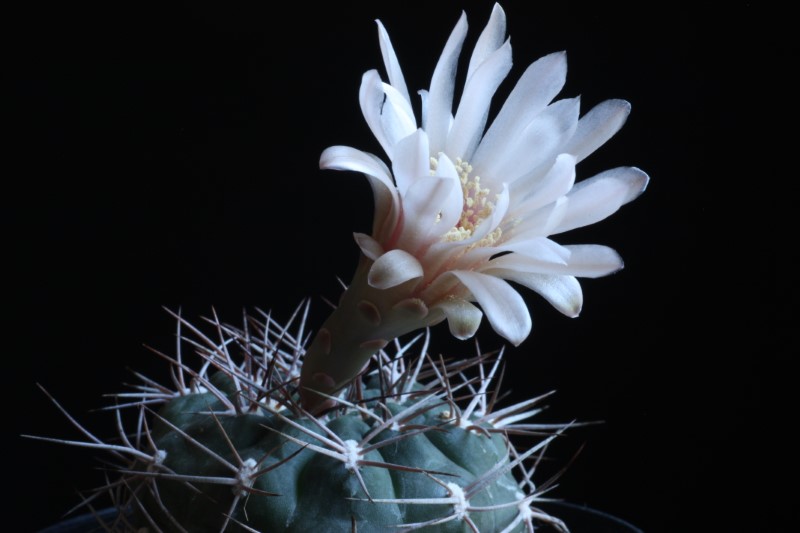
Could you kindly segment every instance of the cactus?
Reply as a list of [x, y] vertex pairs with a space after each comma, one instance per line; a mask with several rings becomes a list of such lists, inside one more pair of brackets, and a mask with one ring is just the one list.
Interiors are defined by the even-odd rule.
[[[105, 450], [113, 455], [110, 482], [87, 497], [86, 505], [107, 493], [120, 511], [108, 528], [115, 531], [388, 531], [497, 532], [532, 531], [542, 525], [566, 532], [566, 524], [539, 508], [553, 481], [533, 482], [538, 458], [568, 426], [531, 423], [546, 395], [500, 407], [503, 351], [447, 360], [428, 354], [430, 328], [446, 320], [451, 333], [460, 340], [473, 337], [485, 313], [494, 331], [518, 346], [532, 330], [528, 307], [509, 281], [533, 290], [564, 314], [577, 317], [583, 301], [578, 277], [597, 277], [618, 271], [623, 263], [615, 251], [600, 245], [561, 246], [548, 237], [604, 219], [645, 190], [649, 177], [639, 169], [621, 166], [575, 184], [575, 165], [610, 138], [623, 125], [631, 106], [620, 100], [605, 101], [578, 119], [579, 99], [552, 101], [565, 82], [566, 58], [557, 52], [534, 62], [527, 70], [484, 135], [492, 95], [511, 67], [511, 46], [505, 39], [505, 13], [496, 5], [472, 55], [459, 108], [453, 111], [453, 82], [467, 23], [463, 15], [448, 39], [426, 94], [422, 127], [418, 127], [400, 65], [384, 26], [379, 22], [379, 39], [389, 82], [372, 70], [363, 75], [359, 101], [366, 120], [391, 162], [391, 168], [371, 154], [343, 146], [330, 147], [321, 155], [321, 168], [357, 171], [368, 177], [376, 199], [372, 235], [355, 234], [362, 258], [333, 313], [312, 338], [307, 333], [308, 302], [300, 306], [285, 326], [266, 313], [246, 317], [239, 328], [212, 317], [209, 334], [177, 314], [179, 349], [174, 355], [158, 353], [171, 365], [169, 387], [141, 375], [141, 384], [116, 398], [118, 441], [105, 443], [75, 422], [87, 439], [61, 442]], [[181, 346], [189, 345], [194, 355], [185, 358]], [[524, 448], [510, 440], [525, 435]], [[122, 415], [133, 410], [132, 422]]]
[[[179, 356], [169, 357], [172, 386], [162, 386], [143, 376], [134, 390], [117, 395], [118, 444], [104, 443], [94, 438], [73, 444], [103, 449], [115, 455], [113, 470], [120, 476], [94, 492], [87, 501], [108, 493], [121, 511], [114, 522], [105, 525], [113, 531], [135, 531], [144, 526], [156, 531], [361, 531], [404, 531], [436, 525], [435, 531], [525, 531], [541, 520], [565, 531], [565, 524], [536, 507], [546, 488], [533, 485], [531, 463], [564, 428], [560, 425], [534, 424], [525, 421], [539, 411], [545, 395], [502, 408], [495, 407], [498, 390], [491, 386], [501, 372], [502, 351], [449, 361], [432, 359], [427, 350], [430, 335], [427, 331], [402, 344], [398, 341], [374, 354], [371, 366], [336, 399], [337, 407], [319, 416], [308, 413], [298, 401], [296, 381], [303, 361], [303, 319], [293, 331], [263, 314], [263, 322], [248, 316], [242, 330], [215, 321], [218, 338], [213, 340], [178, 316], [179, 326], [192, 328], [196, 338], [186, 340], [201, 358], [195, 370]], [[509, 434], [539, 435], [537, 444], [522, 452], [508, 441]], [[122, 411], [135, 409], [134, 428], [124, 428]]]

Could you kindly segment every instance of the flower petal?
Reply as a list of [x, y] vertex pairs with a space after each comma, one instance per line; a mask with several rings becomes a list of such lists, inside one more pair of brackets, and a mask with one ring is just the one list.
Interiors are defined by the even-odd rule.
[[567, 209], [568, 201], [566, 197], [562, 196], [554, 202], [527, 214], [518, 214], [524, 211], [518, 208], [514, 215], [508, 216], [512, 222], [505, 232], [506, 240], [517, 239], [531, 238], [539, 236], [547, 236], [552, 234], [552, 229], [558, 226], [563, 219]]
[[380, 289], [387, 289], [401, 284], [412, 279], [421, 277], [424, 273], [422, 266], [414, 256], [403, 250], [396, 249], [388, 252], [379, 257], [373, 264], [368, 274], [368, 282], [370, 286]]
[[631, 110], [630, 104], [624, 100], [615, 99], [601, 102], [580, 119], [575, 133], [563, 151], [574, 154], [578, 163], [592, 153], [614, 135], [624, 124]]
[[577, 317], [582, 309], [583, 301], [583, 296], [580, 284], [576, 278], [572, 276], [538, 274], [504, 269], [489, 269], [482, 271], [488, 274], [518, 283], [538, 293], [559, 311], [565, 315], [572, 318]]
[[406, 100], [410, 105], [411, 102], [405, 80], [398, 60], [387, 31], [380, 20], [376, 20], [378, 27], [380, 47], [384, 63], [390, 83]]
[[480, 309], [469, 302], [459, 298], [449, 298], [438, 304], [435, 307], [442, 310], [448, 321], [449, 329], [452, 335], [461, 340], [464, 340], [472, 337], [479, 327], [483, 314]]
[[362, 81], [359, 92], [359, 101], [364, 118], [373, 134], [391, 160], [393, 153], [392, 144], [389, 140], [384, 129], [383, 122], [381, 115], [385, 99], [385, 93], [383, 89], [383, 84], [377, 71], [375, 70], [368, 70], [362, 77]]
[[[452, 226], [445, 227], [440, 221], [441, 213], [446, 212], [450, 213], [455, 207], [451, 205], [453, 197], [454, 180], [446, 177], [428, 176], [419, 179], [412, 184], [403, 199], [404, 227], [397, 246], [415, 253], [420, 253], [434, 240], [448, 231]], [[459, 200], [458, 208], [462, 207]]]
[[569, 251], [563, 246], [543, 236], [527, 238], [520, 237], [507, 241], [496, 247], [498, 250], [516, 252], [511, 255], [521, 255], [545, 263], [559, 265], [567, 265], [570, 257]]
[[512, 67], [511, 46], [507, 40], [504, 45], [495, 51], [484, 61], [480, 65], [468, 80], [459, 104], [452, 127], [446, 141], [445, 152], [454, 158], [459, 157], [465, 160], [470, 160], [484, 130], [488, 116], [491, 100], [498, 87]]
[[505, 281], [495, 277], [477, 272], [463, 271], [452, 271], [451, 273], [470, 291], [485, 313], [494, 330], [517, 347], [529, 335], [532, 325], [530, 315], [524, 301], [514, 288]]
[[535, 291], [543, 297], [560, 312], [569, 317], [574, 318], [580, 314], [583, 303], [583, 296], [580, 284], [574, 276], [553, 276], [533, 274], [518, 275], [508, 279], [519, 283]]
[[463, 12], [446, 44], [432, 76], [427, 105], [427, 120], [424, 127], [428, 133], [430, 140], [431, 153], [436, 154], [444, 150], [451, 119], [455, 77], [458, 59], [467, 31], [466, 16]]
[[420, 129], [398, 142], [395, 148], [395, 157], [393, 161], [393, 171], [398, 190], [401, 196], [406, 194], [409, 186], [420, 177], [428, 176], [431, 167], [428, 144], [428, 137], [424, 130]]
[[357, 244], [365, 256], [374, 261], [384, 254], [384, 250], [381, 244], [370, 236], [363, 233], [354, 232], [353, 236]]
[[558, 52], [541, 58], [529, 66], [515, 86], [485, 135], [470, 162], [478, 176], [491, 176], [491, 165], [495, 157], [505, 145], [513, 141], [522, 131], [555, 97], [564, 85], [566, 78], [566, 53]]
[[580, 277], [597, 278], [619, 271], [624, 267], [624, 263], [620, 255], [613, 249], [609, 247], [601, 245], [588, 244], [586, 245], [564, 245], [571, 253], [568, 263], [568, 269], [564, 273]]
[[437, 224], [441, 228], [435, 233], [440, 236], [453, 228], [460, 218], [463, 208], [463, 195], [459, 173], [452, 161], [444, 154], [439, 154], [436, 176], [442, 178], [452, 180], [452, 186], [449, 193], [449, 197], [443, 202], [442, 207], [439, 213]]
[[[511, 217], [520, 216], [533, 212], [557, 200], [568, 193], [573, 187], [575, 180], [575, 166], [576, 162], [574, 156], [565, 153], [558, 156], [550, 169], [543, 178], [534, 184], [525, 194], [525, 198], [520, 198]], [[522, 195], [515, 195], [516, 199]]]
[[571, 192], [571, 194], [593, 184], [594, 182], [602, 180], [616, 180], [625, 183], [627, 187], [627, 193], [623, 199], [623, 205], [635, 199], [643, 193], [649, 183], [649, 175], [637, 167], [618, 167], [616, 168], [607, 170], [590, 178], [581, 181], [575, 184]]
[[386, 96], [381, 112], [381, 121], [388, 140], [393, 145], [414, 132], [417, 128], [416, 119], [412, 108], [410, 104], [402, 95], [398, 90], [391, 85], [382, 82], [382, 87]]
[[347, 146], [333, 146], [324, 150], [320, 158], [320, 169], [346, 170], [364, 173], [368, 178], [373, 192], [375, 207], [375, 213], [372, 234], [376, 239], [383, 240], [395, 225], [399, 214], [400, 199], [391, 177], [389, 170], [383, 162], [374, 155]]
[[383, 161], [375, 155], [351, 147], [343, 146], [331, 146], [323, 151], [320, 157], [319, 165], [321, 169], [343, 170], [364, 173], [377, 179], [389, 189], [395, 189], [394, 184], [392, 180], [390, 171]]
[[543, 111], [515, 138], [495, 154], [496, 160], [492, 165], [492, 173], [488, 177], [502, 176], [504, 181], [508, 182], [513, 194], [522, 194], [536, 182], [535, 178], [540, 177], [551, 167], [557, 155], [563, 152], [563, 147], [568, 139], [572, 137], [578, 122], [580, 98], [573, 98], [557, 101], [550, 105]]
[[606, 218], [618, 210], [621, 206], [635, 198], [646, 188], [649, 178], [646, 173], [634, 167], [621, 167], [604, 172], [577, 184], [567, 196], [568, 201], [567, 210], [562, 221], [552, 230], [551, 234], [556, 234], [592, 224]]
[[502, 45], [505, 39], [506, 27], [506, 18], [505, 13], [501, 6], [496, 3], [493, 8], [489, 21], [478, 39], [470, 59], [467, 76], [468, 81], [476, 69], [496, 50]]
[[606, 246], [598, 245], [566, 245], [562, 247], [569, 253], [566, 261], [552, 261], [545, 258], [517, 253], [508, 254], [491, 260], [482, 270], [494, 269], [500, 269], [542, 274], [565, 275], [594, 278], [603, 276], [620, 270], [623, 266], [623, 261], [616, 251]]

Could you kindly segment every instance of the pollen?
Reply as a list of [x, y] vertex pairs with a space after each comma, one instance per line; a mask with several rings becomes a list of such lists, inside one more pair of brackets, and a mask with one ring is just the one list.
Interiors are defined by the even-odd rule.
[[[491, 216], [496, 205], [490, 200], [491, 189], [482, 186], [480, 176], [471, 176], [473, 168], [469, 163], [458, 158], [455, 163], [460, 179], [464, 201], [460, 218], [456, 225], [443, 236], [442, 241], [451, 242], [464, 240], [472, 236], [477, 226]], [[500, 238], [501, 230], [497, 228], [478, 243], [479, 246], [491, 245]], [[434, 172], [438, 166], [438, 160], [431, 158], [431, 171]]]

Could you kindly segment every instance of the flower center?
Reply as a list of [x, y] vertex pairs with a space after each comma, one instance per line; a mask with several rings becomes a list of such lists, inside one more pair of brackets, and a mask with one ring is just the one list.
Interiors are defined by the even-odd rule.
[[[442, 240], [446, 242], [452, 242], [464, 240], [471, 237], [478, 225], [491, 216], [495, 205], [489, 198], [490, 189], [482, 187], [480, 176], [471, 176], [472, 166], [467, 162], [457, 158], [455, 162], [455, 167], [459, 174], [464, 201], [460, 218], [454, 227], [444, 234]], [[497, 228], [478, 243], [478, 245], [490, 244], [499, 238], [501, 230]], [[430, 158], [432, 172], [433, 174], [438, 166], [438, 159]], [[491, 242], [484, 243], [487, 239]]]

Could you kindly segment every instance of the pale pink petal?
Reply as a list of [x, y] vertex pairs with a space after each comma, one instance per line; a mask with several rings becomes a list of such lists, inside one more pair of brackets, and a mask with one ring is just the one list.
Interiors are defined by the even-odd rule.
[[491, 174], [491, 165], [497, 154], [501, 152], [504, 146], [514, 141], [528, 124], [552, 101], [564, 85], [566, 77], [566, 53], [558, 52], [541, 58], [528, 67], [512, 91], [481, 141], [470, 162], [478, 175], [486, 176]]
[[476, 70], [467, 82], [456, 113], [454, 121], [445, 145], [445, 152], [452, 157], [459, 157], [466, 161], [470, 160], [484, 130], [488, 116], [490, 104], [495, 91], [511, 69], [512, 63], [510, 43], [507, 41], [504, 45], [492, 53]]
[[577, 126], [580, 102], [579, 97], [557, 101], [550, 105], [543, 111], [517, 136], [495, 154], [496, 159], [491, 165], [491, 173], [485, 176], [494, 180], [500, 177], [510, 185], [512, 194], [523, 194], [531, 185], [531, 177], [545, 174], [539, 168], [546, 165], [548, 170], [558, 154], [562, 153], [564, 144], [573, 134]]
[[431, 153], [436, 154], [444, 150], [451, 119], [455, 77], [458, 59], [467, 30], [466, 14], [462, 14], [458, 22], [450, 36], [434, 71], [431, 82], [427, 105], [427, 119], [425, 127], [430, 139]]
[[431, 166], [428, 145], [428, 137], [424, 130], [420, 129], [397, 143], [395, 147], [395, 157], [393, 161], [394, 176], [400, 196], [405, 195], [409, 187], [413, 182], [421, 177], [428, 176]]
[[452, 186], [449, 193], [449, 197], [443, 202], [438, 217], [437, 225], [441, 227], [435, 232], [437, 236], [441, 236], [455, 226], [460, 218], [463, 208], [463, 195], [459, 173], [452, 161], [443, 153], [439, 155], [436, 176], [442, 178], [452, 180]]
[[552, 230], [552, 234], [556, 234], [592, 224], [606, 218], [618, 210], [622, 205], [638, 196], [645, 188], [649, 179], [645, 173], [633, 167], [621, 167], [597, 175], [576, 185], [567, 196], [568, 202], [566, 214], [560, 224]]
[[539, 236], [547, 236], [552, 234], [552, 230], [560, 224], [566, 214], [568, 202], [567, 198], [562, 196], [554, 202], [525, 215], [522, 209], [517, 209], [514, 214], [510, 216], [511, 223], [504, 229], [504, 233], [506, 240], [524, 238], [531, 238]]
[[520, 234], [517, 238], [513, 238], [496, 246], [497, 250], [516, 252], [511, 256], [520, 255], [546, 263], [561, 265], [566, 265], [570, 259], [570, 254], [567, 248], [543, 236], [529, 238], [524, 234]]
[[393, 146], [402, 139], [413, 133], [417, 129], [416, 118], [409, 102], [392, 86], [382, 82], [382, 86], [386, 98], [381, 111], [381, 121], [383, 128], [388, 140]]
[[324, 169], [345, 170], [364, 173], [368, 177], [373, 193], [375, 205], [375, 213], [372, 233], [378, 240], [383, 240], [396, 224], [399, 213], [400, 200], [388, 169], [384, 163], [374, 155], [347, 146], [332, 146], [323, 151], [320, 160], [320, 168]]
[[615, 99], [605, 101], [597, 105], [580, 119], [575, 133], [563, 151], [574, 154], [578, 163], [592, 153], [614, 135], [624, 124], [631, 110], [631, 106], [627, 101]]
[[636, 167], [618, 167], [601, 172], [593, 177], [577, 182], [570, 193], [574, 193], [601, 180], [616, 180], [625, 183], [627, 187], [627, 192], [622, 201], [623, 205], [635, 199], [643, 193], [649, 183], [649, 176], [643, 171]]
[[502, 45], [505, 39], [506, 27], [506, 18], [505, 13], [500, 5], [496, 3], [493, 8], [489, 21], [478, 39], [470, 59], [467, 76], [468, 81], [473, 73], [490, 55]]
[[571, 253], [566, 274], [582, 277], [595, 278], [603, 276], [619, 271], [624, 267], [624, 263], [620, 255], [613, 249], [609, 247], [601, 245], [588, 244], [586, 245], [564, 245]]
[[383, 120], [381, 116], [385, 99], [385, 93], [383, 89], [383, 84], [377, 71], [375, 70], [368, 70], [362, 77], [362, 81], [359, 92], [359, 101], [364, 118], [373, 134], [391, 160], [393, 156], [393, 147], [384, 129]]
[[550, 169], [541, 180], [536, 183], [528, 190], [523, 198], [519, 198], [519, 204], [510, 216], [515, 216], [533, 212], [556, 201], [571, 190], [575, 182], [575, 157], [569, 154], [559, 154]]
[[380, 47], [384, 63], [391, 85], [396, 88], [409, 104], [411, 103], [406, 83], [398, 60], [387, 31], [380, 20], [376, 20], [378, 27]]
[[377, 179], [389, 189], [395, 189], [391, 176], [391, 171], [381, 159], [374, 155], [351, 147], [343, 146], [331, 146], [323, 151], [320, 157], [319, 165], [321, 169], [343, 170], [364, 173]]
[[368, 274], [368, 282], [370, 286], [380, 289], [387, 289], [396, 286], [413, 279], [422, 277], [424, 273], [422, 266], [414, 256], [403, 250], [397, 249], [385, 253], [374, 262]]
[[498, 278], [477, 272], [463, 271], [452, 271], [451, 273], [470, 291], [483, 310], [494, 330], [517, 347], [529, 334], [532, 326], [530, 315], [524, 301], [514, 288], [505, 281]]
[[452, 335], [461, 340], [464, 340], [472, 337], [478, 329], [483, 315], [480, 309], [469, 302], [459, 298], [449, 298], [436, 305], [435, 307], [442, 310], [448, 321], [449, 329]]
[[533, 256], [527, 256], [520, 253], [508, 254], [491, 260], [483, 269], [501, 269], [532, 273], [560, 275], [595, 278], [619, 271], [623, 266], [622, 260], [618, 253], [609, 247], [600, 245], [566, 245], [562, 247], [569, 253], [566, 262], [552, 261]]
[[538, 293], [559, 311], [569, 317], [578, 317], [583, 304], [583, 296], [580, 284], [574, 276], [554, 275], [548, 275], [501, 269], [485, 269], [485, 273], [518, 283]]
[[357, 244], [365, 256], [374, 261], [384, 254], [384, 250], [381, 244], [370, 236], [363, 233], [354, 232], [353, 236]]
[[451, 212], [453, 208], [447, 204], [452, 202], [453, 194], [454, 180], [440, 177], [426, 176], [415, 181], [409, 188], [407, 193], [403, 198], [404, 227], [397, 246], [417, 253], [431, 244], [433, 240], [447, 232], [451, 228], [439, 223], [441, 212]]

